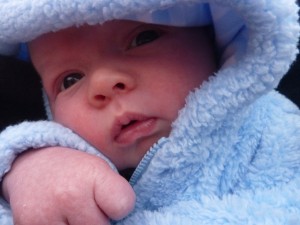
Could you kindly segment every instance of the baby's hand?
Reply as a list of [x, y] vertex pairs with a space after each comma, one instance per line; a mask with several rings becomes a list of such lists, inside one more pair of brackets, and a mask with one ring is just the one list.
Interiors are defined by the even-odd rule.
[[123, 218], [130, 213], [134, 206], [135, 200], [135, 195], [130, 185], [126, 180], [111, 169], [106, 162], [98, 157], [82, 152], [60, 147], [53, 147], [41, 150], [35, 150], [25, 153], [16, 160], [11, 171], [5, 177], [3, 184], [3, 192], [5, 197], [10, 203], [12, 210], [15, 224], [22, 225], [45, 225], [49, 224], [62, 225], [90, 225], [109, 224], [109, 218], [116, 220]]

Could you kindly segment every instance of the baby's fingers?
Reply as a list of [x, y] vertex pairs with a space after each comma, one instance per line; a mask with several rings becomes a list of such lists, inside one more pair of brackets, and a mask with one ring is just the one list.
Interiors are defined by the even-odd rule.
[[77, 211], [74, 215], [74, 213], [70, 212], [70, 216], [69, 216], [64, 220], [66, 221], [66, 225], [81, 225], [85, 224], [90, 225], [109, 225], [110, 223], [110, 219], [100, 210], [99, 209], [97, 205], [92, 206], [88, 206], [86, 210], [86, 206], [83, 205], [81, 211]]
[[101, 175], [96, 179], [94, 192], [95, 200], [102, 211], [110, 218], [114, 220], [118, 220], [123, 218], [127, 216], [133, 209], [135, 204], [135, 194], [133, 190], [128, 181], [118, 174], [112, 171], [108, 166], [101, 177]]

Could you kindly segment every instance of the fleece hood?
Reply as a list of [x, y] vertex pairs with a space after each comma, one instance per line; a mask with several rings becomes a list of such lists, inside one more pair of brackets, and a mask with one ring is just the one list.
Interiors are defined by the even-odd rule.
[[[130, 181], [136, 194], [136, 202], [134, 212], [122, 221], [117, 221], [117, 224], [170, 224], [174, 225], [191, 224], [299, 224], [300, 206], [300, 116], [299, 109], [285, 98], [273, 90], [289, 68], [296, 56], [299, 31], [298, 16], [298, 8], [295, 0], [0, 0], [0, 54], [17, 56], [22, 58], [26, 57], [26, 43], [42, 34], [85, 24], [100, 24], [112, 19], [124, 19], [176, 26], [203, 26], [210, 25], [214, 28], [215, 40], [221, 63], [218, 71], [187, 96], [186, 104], [175, 121], [170, 135], [166, 138], [162, 138], [151, 147], [136, 169]], [[96, 149], [70, 130], [52, 121], [27, 122], [8, 128], [0, 134], [0, 175], [4, 175], [18, 154], [32, 148], [37, 149], [52, 146], [68, 147], [101, 156], [101, 149]], [[10, 210], [2, 207], [0, 198], [0, 224], [13, 224]], [[11, 223], [3, 223], [5, 217]]]
[[229, 111], [234, 111], [242, 105], [247, 105], [262, 95], [274, 88], [289, 68], [297, 53], [297, 44], [299, 31], [296, 4], [294, 0], [169, 0], [149, 0], [145, 1], [135, 0], [45, 0], [0, 0], [0, 54], [7, 55], [17, 55], [24, 58], [24, 49], [21, 44], [30, 41], [43, 34], [73, 26], [90, 25], [100, 24], [112, 19], [126, 19], [161, 24], [179, 26], [202, 26], [210, 24], [214, 27], [216, 43], [221, 59], [221, 69], [207, 82], [202, 85], [199, 96], [204, 107], [202, 112], [196, 111], [202, 115], [201, 124], [210, 124], [215, 120], [222, 120]]

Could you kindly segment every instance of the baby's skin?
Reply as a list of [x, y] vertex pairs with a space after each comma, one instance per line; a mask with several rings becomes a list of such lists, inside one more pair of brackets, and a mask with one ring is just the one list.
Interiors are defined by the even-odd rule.
[[86, 224], [91, 225], [110, 224], [110, 219], [117, 220], [122, 218], [129, 214], [133, 208], [135, 203], [135, 195], [129, 183], [121, 176], [112, 170], [104, 160], [98, 157], [82, 152], [60, 147], [52, 147], [41, 150], [34, 150], [18, 157], [14, 164], [12, 169], [5, 178], [3, 184], [3, 194], [10, 204], [13, 212], [14, 224], [23, 225], [39, 225], [43, 224], [64, 225], [81, 225]]

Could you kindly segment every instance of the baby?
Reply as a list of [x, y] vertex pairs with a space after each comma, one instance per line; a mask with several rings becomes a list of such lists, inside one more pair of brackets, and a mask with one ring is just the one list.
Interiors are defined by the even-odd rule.
[[[29, 50], [33, 64], [39, 73], [49, 100], [51, 110], [54, 120], [73, 130], [109, 158], [119, 170], [137, 167], [149, 148], [162, 137], [167, 137], [171, 130], [171, 125], [177, 116], [178, 112], [184, 105], [187, 94], [214, 73], [216, 67], [213, 43], [208, 28], [182, 28], [156, 25], [126, 21], [111, 21], [101, 25], [72, 28], [44, 35], [29, 43]], [[8, 193], [19, 183], [13, 177], [4, 191]], [[121, 196], [130, 198], [130, 210], [132, 206], [132, 193], [125, 192]], [[66, 160], [71, 160], [63, 157], [64, 152], [56, 152], [57, 157]], [[119, 219], [105, 210], [104, 213], [115, 219]], [[51, 180], [43, 177], [39, 184]], [[95, 187], [86, 185], [85, 188], [92, 191]], [[41, 166], [34, 166], [40, 169], [48, 164], [44, 162]], [[29, 174], [30, 168], [21, 168]], [[99, 205], [103, 203], [103, 199], [96, 201]], [[77, 157], [79, 164], [83, 157]], [[68, 169], [70, 165], [63, 164]], [[121, 187], [118, 183], [109, 181]], [[121, 197], [117, 198], [118, 205]], [[102, 188], [98, 190], [104, 192]]]
[[[156, 6], [147, 3], [147, 14], [132, 17], [130, 13], [121, 19], [108, 20], [96, 25], [82, 23], [61, 26], [53, 31], [44, 32], [26, 39], [31, 61], [40, 75], [44, 88], [49, 116], [54, 122], [25, 123], [4, 131], [0, 137], [0, 150], [20, 152], [30, 149], [15, 160], [12, 168], [3, 181], [3, 194], [10, 204], [15, 224], [106, 224], [113, 220], [119, 220], [119, 224], [166, 224], [248, 224], [257, 224], [267, 221], [273, 224], [282, 224], [299, 221], [300, 151], [300, 114], [298, 108], [272, 89], [284, 74], [295, 57], [298, 31], [296, 7], [292, 1], [265, 2], [258, 0], [249, 2], [245, 0], [238, 6], [227, 0], [220, 6], [214, 1], [205, 4], [200, 1], [192, 3], [171, 3], [166, 7], [158, 0]], [[129, 183], [115, 171], [121, 171], [135, 169]], [[98, 2], [91, 4], [87, 0], [87, 5], [106, 13], [105, 3]], [[164, 22], [163, 11], [171, 17], [176, 14], [175, 22]], [[134, 1], [129, 1], [128, 11], [141, 5]], [[96, 153], [95, 149], [103, 154], [99, 157], [72, 149]], [[80, 7], [70, 6], [80, 19]], [[16, 146], [11, 133], [23, 142]], [[182, 19], [179, 10], [190, 12]], [[285, 5], [279, 13], [277, 5], [281, 3]], [[1, 163], [5, 173], [8, 161]], [[198, 22], [189, 22], [190, 16]], [[247, 202], [242, 208], [239, 202]], [[94, 18], [92, 13], [87, 18]], [[150, 14], [154, 19], [149, 21]]]

